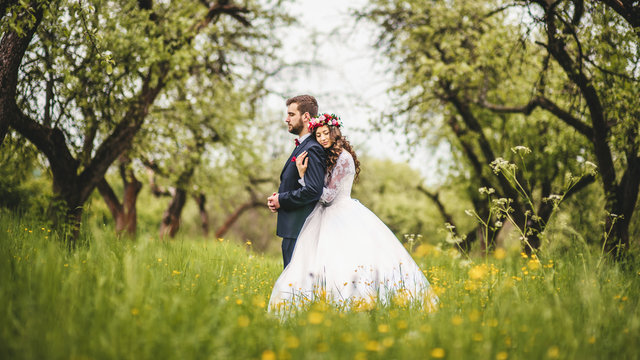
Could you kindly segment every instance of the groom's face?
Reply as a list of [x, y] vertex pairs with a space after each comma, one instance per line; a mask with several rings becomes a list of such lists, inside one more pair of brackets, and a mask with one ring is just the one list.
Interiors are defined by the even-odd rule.
[[301, 114], [298, 108], [298, 103], [292, 103], [288, 106], [287, 113], [287, 117], [286, 122], [288, 125], [288, 131], [293, 134], [299, 135], [303, 130], [305, 125], [304, 122], [304, 114]]

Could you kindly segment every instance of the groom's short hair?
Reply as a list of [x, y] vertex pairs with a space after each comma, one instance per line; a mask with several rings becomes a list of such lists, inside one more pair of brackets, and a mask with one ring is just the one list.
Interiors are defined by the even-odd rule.
[[301, 114], [308, 112], [311, 117], [317, 117], [318, 111], [318, 105], [316, 100], [313, 96], [309, 95], [298, 95], [287, 100], [286, 105], [288, 106], [293, 103], [295, 103], [298, 105], [298, 109]]

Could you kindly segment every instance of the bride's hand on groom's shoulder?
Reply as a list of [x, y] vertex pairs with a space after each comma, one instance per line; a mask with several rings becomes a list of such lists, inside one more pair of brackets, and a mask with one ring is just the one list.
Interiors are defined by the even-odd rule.
[[297, 156], [295, 161], [296, 163], [296, 167], [297, 167], [300, 178], [303, 178], [308, 166], [308, 157], [307, 159], [308, 152], [304, 150], [298, 157]]

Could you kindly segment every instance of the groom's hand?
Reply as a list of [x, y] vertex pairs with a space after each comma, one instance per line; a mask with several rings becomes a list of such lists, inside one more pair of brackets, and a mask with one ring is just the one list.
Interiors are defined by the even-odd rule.
[[280, 208], [279, 199], [278, 193], [274, 193], [273, 195], [268, 198], [268, 206], [272, 213], [273, 212], [277, 212], [277, 208], [278, 210]]

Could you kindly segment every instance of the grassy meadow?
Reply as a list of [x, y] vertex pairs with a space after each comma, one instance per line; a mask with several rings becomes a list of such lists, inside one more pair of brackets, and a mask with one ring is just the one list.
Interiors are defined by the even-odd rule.
[[83, 233], [83, 245], [68, 252], [57, 234], [38, 222], [6, 217], [0, 221], [0, 359], [426, 359], [434, 358], [463, 359], [632, 359], [640, 357], [640, 314], [637, 303], [640, 292], [640, 267], [633, 264], [615, 265], [584, 249], [557, 256], [545, 255], [532, 259], [517, 252], [499, 251], [487, 258], [466, 259], [454, 251], [419, 243], [411, 251], [441, 298], [440, 308], [431, 314], [404, 304], [344, 313], [319, 302], [283, 322], [266, 311], [272, 285], [281, 271], [281, 258], [257, 255], [248, 244], [241, 245], [231, 240], [179, 239], [160, 243], [155, 236], [141, 236], [134, 242], [114, 237], [110, 228]]

